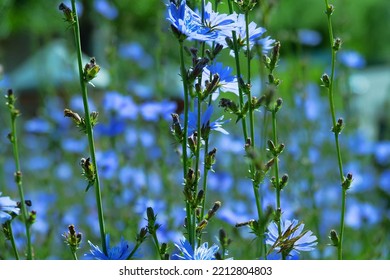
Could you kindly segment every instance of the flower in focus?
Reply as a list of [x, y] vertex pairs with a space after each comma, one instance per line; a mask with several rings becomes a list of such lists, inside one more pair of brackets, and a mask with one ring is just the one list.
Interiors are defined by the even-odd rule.
[[[205, 137], [212, 130], [218, 131], [224, 134], [229, 134], [226, 130], [222, 128], [222, 125], [229, 121], [230, 120], [222, 121], [224, 117], [225, 116], [222, 116], [216, 120], [210, 123], [210, 119], [213, 112], [213, 105], [209, 105], [206, 110], [201, 117], [201, 131], [202, 137]], [[189, 112], [188, 129], [188, 134], [190, 135], [196, 131], [197, 131], [197, 118], [198, 120], [197, 108], [195, 108], [194, 112]]]
[[217, 87], [217, 91], [213, 93], [212, 97], [213, 101], [217, 99], [219, 95], [219, 91], [226, 92], [230, 92], [236, 94], [238, 97], [238, 83], [237, 78], [233, 75], [232, 74], [232, 68], [228, 66], [224, 67], [222, 63], [218, 62], [214, 64], [213, 65], [207, 66], [203, 69], [202, 78], [203, 81], [209, 80], [212, 75], [217, 74], [219, 75], [219, 81]]
[[209, 33], [212, 32], [217, 31], [219, 36], [222, 36], [221, 41], [222, 39], [223, 41], [226, 36], [231, 36], [232, 32], [236, 29], [237, 25], [237, 14], [229, 14], [231, 15], [223, 14], [218, 14], [220, 13], [212, 11], [212, 6], [211, 2], [207, 2], [209, 3], [205, 5], [204, 18], [204, 24], [208, 29], [209, 27]]
[[207, 241], [201, 245], [193, 250], [193, 249], [190, 243], [185, 239], [184, 239], [180, 241], [180, 244], [175, 244], [175, 245], [178, 249], [180, 252], [180, 254], [174, 254], [171, 259], [180, 260], [216, 260], [215, 255], [219, 249], [219, 248], [216, 244], [212, 245], [209, 249]]
[[106, 236], [107, 255], [105, 255], [101, 249], [97, 246], [93, 245], [89, 240], [88, 242], [91, 247], [90, 253], [85, 254], [86, 259], [108, 260], [126, 260], [129, 256], [131, 252], [129, 244], [122, 236], [120, 243], [115, 246], [111, 248], [110, 245], [110, 237], [108, 233]]
[[182, 0], [179, 6], [172, 2], [168, 6], [168, 15], [167, 19], [171, 24], [172, 29], [174, 30], [175, 34], [179, 36], [179, 39], [185, 39], [187, 38], [202, 41], [207, 41], [216, 38], [217, 34], [216, 32], [210, 32], [210, 29], [204, 26], [203, 26], [201, 17], [192, 10], [186, 5], [186, 0]]
[[[262, 27], [257, 27], [256, 22], [250, 22], [248, 26], [249, 44], [250, 50], [256, 44], [261, 46], [263, 53], [265, 53], [272, 48], [272, 44], [276, 41], [269, 37], [261, 38], [261, 37], [266, 31], [266, 29]], [[246, 23], [244, 14], [239, 14], [237, 18], [237, 26], [236, 30], [238, 48], [247, 51], [247, 40]], [[223, 39], [219, 40], [217, 42], [225, 47], [228, 45], [224, 37]], [[232, 40], [233, 39], [231, 33], [230, 35], [226, 34], [226, 37], [228, 37]], [[234, 52], [233, 49], [230, 53], [230, 55], [234, 56]]]
[[266, 244], [271, 245], [271, 247], [268, 254], [271, 254], [274, 250], [278, 253], [281, 253], [287, 257], [293, 257], [299, 254], [299, 251], [310, 251], [314, 250], [318, 242], [316, 242], [317, 238], [310, 230], [303, 231], [304, 225], [303, 223], [296, 220], [286, 220], [281, 222], [281, 234], [279, 237], [278, 230], [278, 225], [273, 221], [268, 227], [268, 231], [266, 234]]
[[19, 214], [20, 210], [17, 206], [17, 203], [9, 198], [10, 197], [2, 197], [1, 194], [2, 194], [0, 191], [0, 224], [3, 224], [8, 221], [12, 219], [11, 213], [13, 213], [17, 215]]

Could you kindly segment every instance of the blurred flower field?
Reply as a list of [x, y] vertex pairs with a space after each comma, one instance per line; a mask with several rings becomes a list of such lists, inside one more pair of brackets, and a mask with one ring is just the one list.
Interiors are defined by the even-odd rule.
[[[390, 259], [390, 100], [388, 79], [390, 55], [383, 46], [386, 29], [378, 28], [371, 40], [365, 38], [377, 17], [386, 18], [381, 12], [388, 1], [354, 1], [357, 7], [351, 7], [351, 1], [298, 1], [303, 16], [298, 15], [294, 4], [275, 0], [245, 1], [118, 1], [95, 0], [71, 2], [39, 1], [35, 4], [7, 1], [0, 5], [2, 26], [0, 30], [0, 90], [3, 97], [0, 112], [0, 219], [2, 226], [0, 237], [0, 259], [360, 259]], [[77, 55], [77, 26], [80, 30], [82, 57]], [[31, 26], [25, 26], [17, 20], [17, 16], [28, 16]], [[46, 14], [46, 23], [37, 17]]]

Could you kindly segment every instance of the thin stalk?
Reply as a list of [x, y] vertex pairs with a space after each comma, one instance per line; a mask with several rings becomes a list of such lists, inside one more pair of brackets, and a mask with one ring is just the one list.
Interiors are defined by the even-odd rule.
[[[279, 181], [279, 169], [278, 156], [275, 157], [274, 166], [275, 186], [274, 186], [276, 190], [276, 209], [281, 209], [281, 202], [280, 197], [281, 191]], [[274, 108], [272, 111], [272, 122], [273, 140], [275, 147], [278, 147], [277, 128], [277, 124], [276, 111]], [[281, 226], [281, 221], [280, 217], [277, 221], [278, 230], [278, 234], [280, 237], [282, 233]], [[286, 259], [286, 257], [282, 252], [282, 259]]]
[[15, 162], [16, 173], [15, 174], [16, 182], [20, 198], [20, 203], [23, 221], [25, 225], [25, 229], [27, 242], [27, 259], [32, 260], [33, 258], [30, 228], [31, 225], [29, 221], [29, 214], [25, 203], [25, 199], [23, 186], [22, 181], [22, 175], [21, 171], [19, 151], [17, 134], [16, 129], [16, 116], [11, 110], [11, 139], [13, 150], [13, 154]]
[[[331, 49], [331, 70], [330, 81], [328, 89], [328, 95], [331, 114], [333, 128], [337, 127], [336, 120], [334, 100], [334, 80], [335, 70], [336, 54], [337, 50], [335, 50], [334, 45], [334, 39], [332, 22], [331, 17], [331, 12], [328, 12], [329, 7], [330, 7], [327, 0], [325, 0], [327, 18], [328, 22], [329, 37]], [[346, 208], [346, 189], [342, 187], [342, 201], [340, 219], [340, 225], [339, 240], [337, 248], [338, 248], [338, 259], [341, 260], [342, 258], [343, 241], [344, 233], [344, 224]], [[339, 173], [341, 184], [344, 182], [344, 177], [343, 166], [340, 147], [339, 142], [339, 133], [335, 131], [334, 134], [335, 143], [338, 165]]]
[[[179, 40], [180, 49], [179, 47], [180, 59], [180, 69], [182, 78], [184, 93], [184, 124], [183, 129], [182, 150], [183, 172], [183, 178], [186, 178], [188, 170], [187, 142], [188, 128], [188, 119], [189, 97], [189, 93], [187, 77], [184, 60], [184, 48], [183, 41]], [[194, 248], [194, 226], [192, 223], [192, 215], [193, 215], [191, 207], [189, 201], [186, 200], [186, 227], [188, 235], [188, 240]]]
[[165, 259], [163, 258], [165, 257], [161, 254], [158, 238], [156, 233], [155, 231], [152, 235], [153, 240], [157, 251], [161, 260]]
[[78, 260], [78, 259], [77, 255], [75, 251], [72, 251], [72, 254], [73, 260]]
[[[235, 31], [232, 31], [233, 43], [233, 49], [235, 57], [236, 69], [237, 74], [237, 78], [241, 78], [241, 69], [240, 65], [238, 48], [237, 43], [237, 36]], [[243, 117], [241, 120], [243, 133], [245, 141], [248, 138], [246, 124], [246, 119]], [[240, 109], [242, 110], [244, 104], [244, 100], [242, 90], [239, 86], [238, 91], [239, 89], [239, 101]], [[232, 0], [228, 0], [229, 12], [231, 15], [234, 11], [233, 10]]]
[[103, 253], [107, 255], [107, 247], [105, 235], [106, 235], [103, 212], [101, 190], [95, 153], [95, 149], [93, 132], [90, 119], [90, 114], [89, 109], [87, 89], [87, 83], [84, 79], [83, 70], [80, 32], [80, 30], [75, 1], [76, 0], [72, 0], [72, 10], [74, 14], [74, 18], [75, 22], [73, 26], [74, 33], [75, 39], [77, 56], [78, 62], [79, 76], [81, 88], [84, 107], [85, 118], [86, 126], [86, 130], [88, 139], [90, 154], [93, 166], [96, 174], [95, 183], [95, 192], [98, 214], [100, 232], [103, 251]]
[[15, 239], [13, 233], [11, 221], [9, 221], [8, 224], [8, 229], [11, 243], [14, 255], [16, 260], [19, 260], [20, 259], [16, 244]]
[[[251, 84], [251, 63], [250, 46], [250, 42], [249, 37], [250, 39], [249, 26], [249, 12], [245, 12], [246, 34], [247, 59], [247, 84], [250, 86]], [[252, 105], [252, 93], [250, 88], [249, 88], [248, 92], [249, 112], [250, 131], [251, 143], [253, 149], [256, 145], [255, 140], [255, 132], [254, 128], [255, 126], [254, 115], [254, 111]], [[252, 182], [256, 205], [258, 220], [261, 221], [262, 213], [261, 198], [259, 192], [259, 184], [258, 186], [254, 180]], [[251, 163], [250, 168], [251, 175], [255, 173], [254, 167]], [[261, 256], [264, 248], [260, 245], [260, 256]], [[264, 237], [264, 229], [261, 229], [261, 233]], [[265, 244], [263, 238], [261, 240], [261, 244]]]

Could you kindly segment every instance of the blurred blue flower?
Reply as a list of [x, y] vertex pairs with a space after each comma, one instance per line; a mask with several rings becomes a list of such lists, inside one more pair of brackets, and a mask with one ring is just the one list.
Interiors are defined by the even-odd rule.
[[315, 121], [319, 119], [323, 114], [324, 113], [322, 108], [324, 107], [322, 103], [322, 99], [320, 97], [320, 91], [318, 85], [314, 84], [315, 83], [311, 83], [307, 85], [305, 89], [306, 93], [305, 100], [305, 104], [304, 106], [307, 119], [311, 121]]
[[122, 237], [120, 241], [120, 243], [113, 247], [110, 246], [110, 238], [109, 234], [106, 234], [107, 255], [106, 256], [103, 252], [98, 246], [94, 245], [89, 241], [88, 242], [91, 247], [90, 253], [88, 253], [84, 255], [87, 259], [108, 260], [126, 260], [129, 256], [131, 252], [130, 246], [128, 242]]
[[261, 47], [263, 55], [269, 52], [273, 47], [275, 42], [276, 41], [269, 36], [265, 37], [260, 39], [256, 41], [256, 45]]
[[167, 119], [165, 120], [170, 119], [171, 113], [175, 112], [177, 105], [176, 103], [168, 100], [164, 100], [159, 102], [157, 101], [151, 101], [141, 104], [139, 109], [140, 113], [144, 120], [154, 122], [158, 121], [160, 118]]
[[51, 131], [52, 127], [48, 120], [38, 117], [26, 121], [25, 126], [25, 128], [26, 132], [31, 133], [36, 133], [41, 134], [39, 133], [45, 134], [43, 133], [48, 133]]
[[212, 99], [215, 100], [218, 98], [220, 92], [230, 92], [235, 94], [238, 96], [239, 93], [238, 88], [238, 82], [236, 77], [232, 73], [233, 69], [228, 66], [224, 67], [222, 63], [217, 62], [209, 66], [206, 66], [203, 70], [202, 76], [202, 80], [205, 81], [207, 80], [210, 81], [210, 77], [213, 77], [214, 73], [219, 75], [219, 81], [217, 86], [218, 90], [212, 94]]
[[25, 160], [25, 166], [27, 170], [34, 171], [40, 171], [49, 170], [53, 163], [53, 158], [52, 158], [47, 155], [44, 155], [41, 154], [37, 155], [33, 155], [29, 157]]
[[189, 242], [185, 239], [181, 239], [180, 244], [175, 244], [175, 245], [178, 249], [180, 252], [180, 254], [174, 254], [171, 259], [178, 260], [215, 260], [215, 254], [218, 252], [219, 248], [218, 246], [214, 244], [209, 249], [207, 241], [195, 249], [195, 252]]
[[133, 120], [137, 118], [138, 112], [138, 107], [136, 103], [132, 99], [130, 96], [125, 96], [118, 92], [114, 91], [110, 91], [105, 93], [102, 103], [105, 112], [110, 112], [114, 113], [120, 117], [127, 119]]
[[105, 136], [114, 137], [121, 134], [125, 131], [126, 127], [126, 123], [124, 119], [117, 116], [115, 116], [110, 119], [108, 123], [100, 123], [96, 126], [95, 130], [98, 136]]
[[348, 135], [347, 139], [348, 143], [348, 149], [352, 151], [353, 151], [354, 154], [359, 155], [371, 155], [374, 151], [375, 147], [375, 143], [374, 143], [368, 139], [366, 134], [362, 131], [360, 130], [356, 130], [356, 131], [349, 134]]
[[375, 158], [377, 162], [381, 165], [386, 165], [390, 164], [390, 141], [379, 141], [381, 142], [377, 142], [374, 149]]
[[310, 230], [304, 231], [304, 224], [300, 223], [296, 220], [281, 220], [281, 236], [279, 236], [277, 223], [272, 221], [268, 227], [268, 231], [266, 234], [266, 244], [272, 246], [274, 251], [275, 249], [278, 253], [282, 251], [288, 255], [293, 256], [298, 255], [300, 251], [310, 251], [314, 250], [318, 242], [316, 242], [317, 238]]
[[383, 171], [380, 176], [379, 179], [379, 187], [384, 191], [389, 194], [390, 194], [390, 169], [386, 169], [388, 170]]
[[355, 68], [359, 69], [364, 67], [366, 64], [365, 58], [362, 55], [355, 51], [347, 50], [341, 50], [338, 54], [338, 60], [345, 66], [351, 68]]
[[96, 11], [108, 19], [111, 20], [115, 19], [118, 15], [118, 11], [116, 7], [109, 2], [105, 0], [95, 0], [94, 3], [94, 7]]
[[[71, 97], [69, 108], [73, 111], [79, 113], [80, 116], [83, 115], [84, 110], [83, 99], [80, 93]], [[97, 111], [95, 104], [92, 99], [88, 99], [88, 103], [90, 111], [90, 112], [95, 111]], [[62, 115], [63, 117], [63, 114]]]
[[11, 220], [12, 216], [9, 214], [12, 213], [18, 215], [20, 211], [20, 208], [18, 207], [16, 202], [10, 199], [10, 197], [1, 196], [2, 194], [0, 191], [0, 224], [3, 224], [8, 221]]
[[320, 44], [322, 40], [321, 34], [318, 32], [314, 30], [306, 29], [299, 29], [298, 32], [298, 39], [301, 44], [309, 46], [316, 46]]
[[358, 201], [355, 199], [348, 199], [348, 205], [345, 218], [346, 225], [347, 225], [355, 229], [357, 229], [378, 223], [383, 215], [382, 214], [379, 208], [371, 204]]
[[48, 234], [52, 226], [50, 223], [50, 218], [54, 218], [52, 213], [48, 213], [53, 209], [54, 209], [57, 201], [57, 193], [51, 193], [44, 191], [35, 191], [30, 193], [29, 194], [29, 198], [32, 202], [32, 209], [38, 213], [37, 217], [32, 226], [35, 232], [43, 235]]
[[116, 173], [119, 166], [119, 160], [117, 155], [115, 151], [111, 150], [107, 151], [97, 151], [96, 154], [96, 159], [99, 170], [99, 174], [100, 174], [102, 178], [109, 179], [111, 179]]
[[230, 192], [233, 186], [234, 180], [230, 172], [210, 172], [208, 176], [208, 185], [209, 189], [215, 191], [219, 193], [226, 193]]
[[80, 153], [84, 152], [87, 146], [87, 139], [84, 137], [80, 139], [69, 138], [65, 138], [61, 139], [61, 147], [64, 151], [74, 153]]
[[151, 98], [154, 94], [154, 89], [152, 85], [151, 87], [151, 83], [145, 82], [144, 83], [136, 81], [137, 80], [129, 80], [127, 84], [127, 88], [130, 93], [134, 94], [139, 97], [144, 99]]
[[128, 43], [123, 43], [119, 45], [118, 53], [120, 57], [124, 58], [125, 59], [129, 59], [136, 62], [140, 68], [145, 69], [150, 68], [153, 64], [153, 60], [151, 56], [147, 53], [145, 51], [141, 44], [137, 42], [130, 42]]

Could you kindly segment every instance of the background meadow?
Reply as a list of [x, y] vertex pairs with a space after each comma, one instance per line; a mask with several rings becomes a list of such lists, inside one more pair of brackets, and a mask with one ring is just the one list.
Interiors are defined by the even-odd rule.
[[[133, 242], [138, 231], [146, 225], [146, 208], [152, 206], [161, 226], [158, 232], [159, 242], [168, 242], [170, 255], [176, 251], [175, 245], [183, 236], [184, 207], [183, 178], [178, 146], [171, 132], [171, 113], [182, 113], [183, 106], [178, 45], [166, 19], [166, 4], [159, 0], [137, 1], [78, 1], [79, 6], [82, 47], [86, 60], [95, 56], [102, 70], [89, 88], [90, 109], [99, 112], [99, 122], [94, 129], [106, 227], [115, 245], [122, 236]], [[87, 240], [97, 245], [99, 238], [99, 227], [93, 191], [84, 192], [88, 183], [81, 175], [80, 159], [89, 155], [87, 138], [75, 128], [73, 122], [64, 116], [64, 107], [83, 112], [72, 32], [64, 22], [58, 1], [4, 0], [0, 5], [0, 89], [3, 97], [11, 87], [17, 99], [16, 107], [22, 112], [17, 124], [25, 197], [33, 202], [30, 210], [36, 211], [37, 217], [31, 229], [35, 259], [72, 259], [62, 236], [73, 223], [83, 236], [79, 257], [90, 250]], [[330, 69], [329, 39], [323, 1], [304, 0], [294, 1], [265, 0], [251, 12], [251, 19], [267, 29], [266, 35], [280, 41], [282, 46], [277, 74], [281, 81], [277, 93], [283, 100], [283, 108], [278, 114], [278, 139], [287, 146], [280, 157], [280, 169], [289, 175], [289, 184], [282, 192], [283, 218], [300, 220], [319, 238], [316, 250], [300, 254], [301, 259], [337, 259], [337, 254], [328, 237], [330, 230], [339, 226], [340, 189], [327, 94], [320, 81], [322, 74]], [[347, 197], [344, 240], [344, 259], [390, 259], [390, 253], [390, 81], [390, 50], [387, 45], [390, 6], [387, 0], [340, 0], [333, 3], [336, 7], [333, 22], [335, 34], [343, 39], [343, 45], [337, 55], [335, 93], [337, 115], [344, 118], [346, 125], [340, 137], [345, 170], [352, 173], [354, 179]], [[256, 210], [240, 126], [233, 115], [214, 105], [213, 121], [223, 115], [228, 122], [222, 126], [229, 134], [213, 132], [209, 145], [218, 149], [216, 162], [208, 176], [207, 210], [216, 200], [223, 204], [203, 235], [203, 241], [217, 244], [218, 230], [223, 228], [232, 241], [228, 256], [237, 259], [257, 259], [258, 251], [253, 249], [254, 237], [249, 228], [234, 225], [256, 218]], [[15, 166], [11, 146], [7, 138], [10, 128], [9, 114], [4, 99], [0, 106], [0, 192], [17, 201], [18, 195], [14, 180]], [[252, 92], [259, 93], [265, 89], [264, 67], [259, 59], [253, 59]], [[263, 206], [274, 206], [274, 192], [268, 177], [261, 186]], [[147, 239], [141, 246], [136, 258], [155, 259], [157, 255], [151, 239]], [[258, 120], [260, 138], [271, 133], [270, 119], [264, 118], [262, 107], [255, 115]], [[17, 244], [22, 251], [25, 246], [24, 226], [19, 218], [12, 223]], [[13, 258], [8, 241], [0, 233], [0, 260]], [[227, 51], [218, 58], [226, 64], [234, 66], [234, 61]], [[227, 13], [227, 4], [220, 4], [220, 12]], [[220, 97], [233, 97], [228, 93], [221, 93]]]

